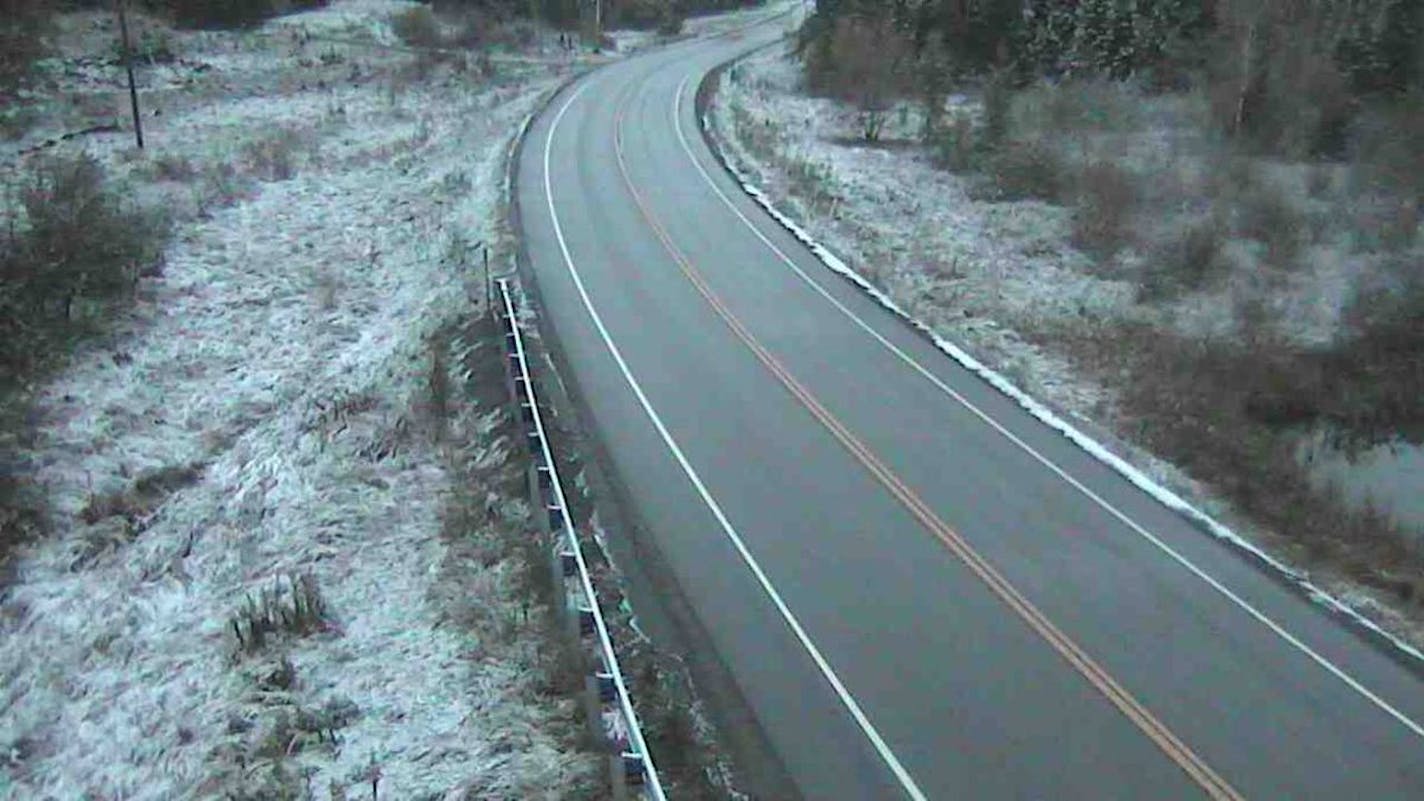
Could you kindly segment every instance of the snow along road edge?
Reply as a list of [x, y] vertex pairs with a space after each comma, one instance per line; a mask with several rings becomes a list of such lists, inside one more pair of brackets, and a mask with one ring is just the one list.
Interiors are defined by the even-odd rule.
[[1064, 435], [1069, 441], [1198, 528], [1241, 552], [1251, 563], [1297, 591], [1338, 618], [1356, 627], [1355, 631], [1415, 672], [1424, 674], [1424, 652], [1312, 582], [1306, 572], [1286, 564], [1159, 483], [995, 371], [958, 346], [939, 335], [929, 325], [900, 308], [895, 301], [864, 278], [773, 203], [766, 193], [734, 164], [719, 141], [704, 104], [715, 93], [710, 89], [728, 68], [765, 48], [758, 48], [717, 66], [700, 80], [696, 89], [698, 129], [717, 161], [743, 191], [792, 236], [804, 245], [823, 265], [864, 292], [884, 308], [929, 340], [935, 347], [1014, 402], [1039, 421]]

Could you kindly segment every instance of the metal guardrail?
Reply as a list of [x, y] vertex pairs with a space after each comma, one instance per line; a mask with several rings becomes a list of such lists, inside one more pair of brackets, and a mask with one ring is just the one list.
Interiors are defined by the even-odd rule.
[[528, 365], [528, 359], [508, 279], [498, 279], [499, 305], [492, 307], [504, 327], [505, 359], [509, 393], [525, 433], [534, 463], [530, 470], [531, 503], [543, 510], [552, 539], [551, 552], [555, 591], [562, 596], [557, 606], [579, 654], [585, 674], [584, 702], [594, 738], [614, 750], [610, 758], [610, 779], [616, 801], [634, 798], [667, 801], [642, 732], [595, 591], [568, 507], [546, 432]]

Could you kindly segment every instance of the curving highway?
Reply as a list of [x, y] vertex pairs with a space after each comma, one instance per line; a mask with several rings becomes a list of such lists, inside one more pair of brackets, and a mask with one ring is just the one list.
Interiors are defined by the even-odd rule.
[[683, 43], [605, 67], [574, 83], [533, 123], [517, 163], [521, 223], [541, 311], [609, 466], [764, 737], [800, 794], [808, 799], [1001, 798], [1424, 799], [1424, 683], [1420, 674], [1143, 493], [961, 367], [821, 264], [750, 201], [720, 168], [699, 132], [693, 100], [699, 82], [714, 66], [783, 35], [784, 23], [773, 21], [741, 33]]

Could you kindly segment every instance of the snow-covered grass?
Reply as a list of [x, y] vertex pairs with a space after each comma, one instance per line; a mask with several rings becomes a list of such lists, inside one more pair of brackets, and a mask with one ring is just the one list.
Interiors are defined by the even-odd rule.
[[[1313, 496], [1287, 445], [1247, 430], [1233, 448], [1206, 455], [1193, 427], [1174, 424], [1161, 396], [1232, 411], [1217, 422], [1239, 426], [1250, 382], [1219, 387], [1192, 380], [1197, 370], [1234, 370], [1240, 378], [1257, 374], [1249, 353], [1197, 364], [1200, 343], [1245, 341], [1305, 349], [1335, 337], [1348, 299], [1400, 257], [1383, 247], [1357, 247], [1346, 169], [1224, 158], [1219, 144], [1193, 134], [1198, 97], [1144, 98], [1118, 86], [1072, 86], [1083, 98], [1045, 90], [1022, 93], [1014, 100], [1009, 127], [1017, 148], [1038, 148], [1067, 179], [1050, 200], [996, 200], [995, 168], [968, 148], [948, 152], [920, 144], [923, 112], [909, 104], [890, 114], [880, 147], [861, 144], [856, 110], [804, 93], [800, 64], [781, 47], [739, 61], [723, 75], [710, 118], [732, 161], [786, 211], [897, 305], [948, 341], [957, 343], [1037, 398], [1082, 422], [1150, 476], [1292, 560], [1319, 571], [1315, 578], [1345, 598], [1375, 598], [1357, 609], [1422, 642], [1407, 600], [1420, 580], [1403, 550], [1406, 533], [1364, 512], [1348, 512], [1328, 490]], [[1287, 523], [1279, 533], [1249, 524], [1218, 485], [1204, 486], [1145, 448], [1161, 448], [1174, 459], [1190, 453], [1192, 475], [1218, 478], [1268, 464], [1270, 485], [1258, 497], [1283, 499], [1246, 508], [1250, 515]], [[1219, 261], [1203, 266], [1202, 281], [1156, 293], [1143, 290], [1161, 261], [1194, 244], [1182, 233], [1199, 223], [1211, 242], [1194, 246]], [[945, 114], [950, 126], [976, 127], [984, 112], [976, 98], [949, 97]], [[1148, 420], [1160, 434], [1144, 440]], [[1295, 526], [1306, 508], [1310, 526]]]
[[[1093, 277], [1086, 257], [1060, 244], [1072, 224], [1068, 210], [1045, 203], [990, 204], [972, 200], [970, 181], [935, 168], [929, 154], [919, 149], [860, 147], [845, 141], [855, 136], [856, 114], [832, 101], [801, 94], [799, 66], [777, 47], [737, 63], [725, 76], [712, 115], [733, 153], [790, 212], [811, 224], [827, 243], [917, 317], [965, 342], [1013, 375], [1067, 408], [1091, 409], [1104, 395], [1086, 382], [1075, 381], [1066, 363], [1028, 342], [1017, 331], [1026, 323], [1047, 318], [1114, 314], [1129, 304], [1135, 290], [1128, 283]], [[917, 127], [909, 115], [891, 115], [883, 135], [886, 140], [903, 139]]]
[[693, 16], [684, 20], [679, 32], [671, 34], [654, 29], [611, 30], [605, 33], [606, 37], [613, 45], [613, 51], [620, 53], [631, 53], [682, 38], [732, 33], [767, 18], [799, 9], [804, 5], [802, 0], [770, 0], [761, 5], [731, 11]]
[[[487, 241], [498, 247], [503, 160], [510, 138], [557, 76], [537, 64], [487, 77], [444, 63], [414, 71], [411, 54], [307, 41], [300, 31], [386, 37], [389, 16], [409, 3], [354, 0], [272, 22], [254, 33], [172, 33], [177, 63], [143, 69], [148, 151], [137, 153], [127, 133], [88, 135], [45, 150], [92, 152], [144, 202], [168, 205], [178, 224], [160, 275], [143, 280], [137, 306], [103, 342], [86, 348], [34, 394], [34, 441], [24, 455], [50, 504], [51, 531], [16, 555], [14, 581], [3, 590], [0, 797], [360, 798], [376, 783], [383, 797], [560, 797], [598, 784], [598, 758], [580, 749], [572, 702], [550, 691], [545, 635], [533, 621], [510, 540], [524, 529], [523, 506], [510, 495], [500, 407], [471, 402], [467, 357], [499, 358], [463, 320], [476, 312], [478, 277], [453, 243]], [[80, 59], [109, 34], [103, 16], [65, 17], [67, 58], [53, 62], [51, 91], [117, 112], [116, 74]], [[305, 575], [324, 603], [320, 625], [277, 631], [260, 647], [244, 647], [232, 628], [248, 601]], [[20, 153], [76, 119], [43, 123], [3, 155], [14, 167]], [[432, 364], [449, 365], [449, 402], [432, 401]]]

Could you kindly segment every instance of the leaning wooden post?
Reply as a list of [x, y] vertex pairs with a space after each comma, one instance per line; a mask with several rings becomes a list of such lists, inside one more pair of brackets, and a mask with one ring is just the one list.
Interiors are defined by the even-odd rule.
[[116, 0], [116, 6], [120, 29], [122, 53], [126, 69], [136, 141], [138, 149], [143, 150], [144, 146], [141, 118], [134, 71], [132, 53], [126, 17], [125, 0]]

